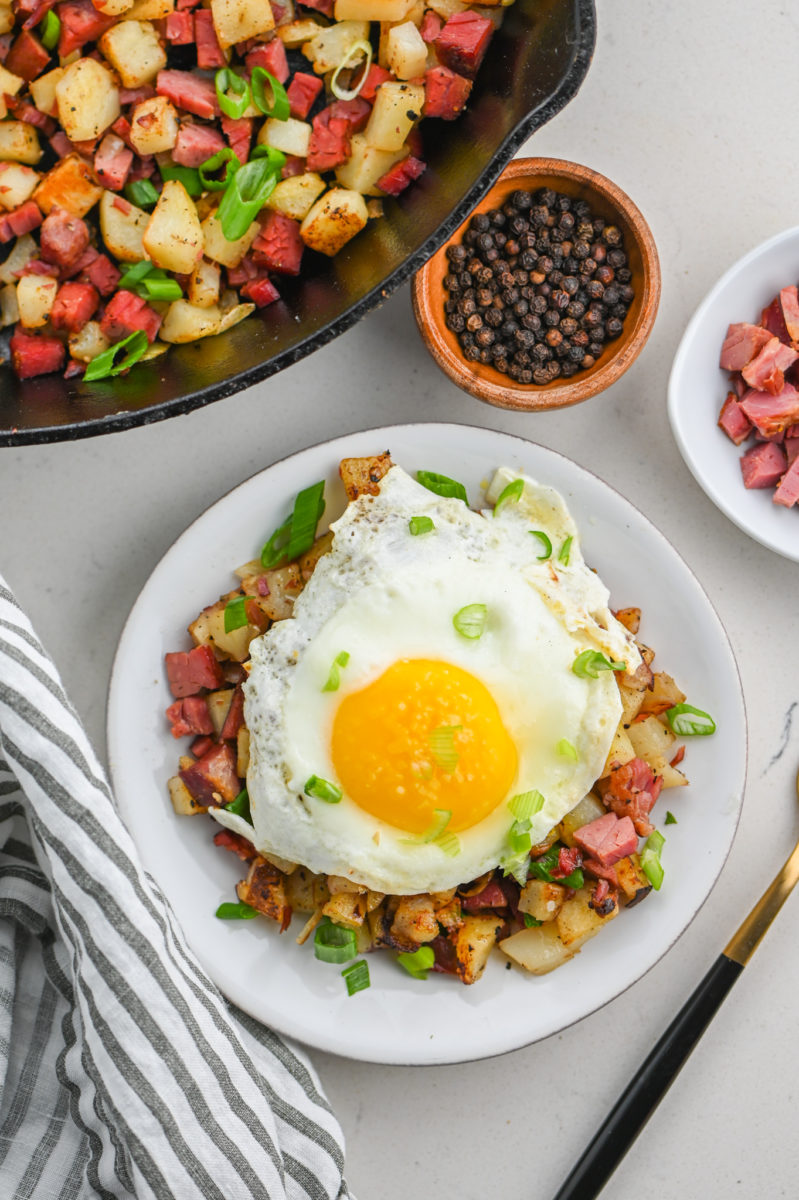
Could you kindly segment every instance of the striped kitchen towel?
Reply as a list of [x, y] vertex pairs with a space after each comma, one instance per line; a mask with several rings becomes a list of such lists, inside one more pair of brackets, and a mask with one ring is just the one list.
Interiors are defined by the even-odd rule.
[[333, 1200], [349, 1196], [343, 1177], [343, 1136], [306, 1058], [283, 1040], [226, 1002], [192, 956], [162, 894], [143, 868], [116, 811], [106, 779], [50, 660], [0, 577], [0, 1197], [4, 1200], [82, 1200], [89, 1197], [171, 1200]]

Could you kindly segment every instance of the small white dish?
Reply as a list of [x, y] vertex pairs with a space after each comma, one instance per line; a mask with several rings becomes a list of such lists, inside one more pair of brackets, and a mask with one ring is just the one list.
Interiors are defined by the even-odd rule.
[[[425, 424], [384, 428], [343, 437], [280, 461], [234, 489], [199, 517], [164, 556], [136, 601], [121, 638], [111, 680], [108, 714], [109, 755], [117, 800], [146, 867], [169, 899], [192, 949], [225, 996], [263, 1022], [314, 1047], [359, 1060], [398, 1064], [434, 1064], [472, 1060], [512, 1050], [561, 1030], [617, 996], [656, 963], [688, 925], [708, 895], [726, 859], [738, 822], [746, 768], [746, 721], [738, 671], [727, 637], [702, 587], [674, 549], [638, 510], [602, 481], [560, 455], [516, 437], [461, 425]], [[345, 503], [337, 471], [339, 459], [387, 450], [410, 472], [424, 467], [464, 481], [473, 505], [493, 468], [507, 464], [559, 489], [580, 526], [586, 561], [598, 568], [617, 606], [639, 605], [643, 610], [642, 637], [658, 651], [656, 663], [673, 674], [694, 704], [712, 713], [719, 729], [713, 737], [692, 739], [684, 763], [692, 785], [669, 792], [658, 804], [658, 823], [670, 809], [679, 822], [666, 828], [664, 889], [620, 916], [567, 965], [544, 977], [527, 976], [496, 953], [480, 982], [469, 987], [432, 972], [425, 982], [411, 979], [386, 952], [369, 955], [372, 987], [349, 998], [338, 969], [315, 960], [311, 944], [301, 947], [266, 921], [230, 922], [215, 919], [216, 905], [231, 898], [243, 864], [212, 844], [215, 827], [206, 817], [176, 817], [167, 796], [166, 781], [175, 771], [182, 744], [170, 736], [164, 712], [171, 700], [163, 669], [163, 653], [189, 646], [185, 628], [203, 606], [229, 588], [233, 567], [251, 558], [282, 518], [298, 488], [322, 478], [327, 481], [328, 517], [336, 516]]]
[[786, 286], [799, 281], [799, 225], [770, 238], [742, 257], [722, 276], [699, 305], [685, 331], [673, 363], [668, 388], [668, 410], [673, 433], [685, 462], [701, 487], [722, 512], [743, 531], [764, 546], [794, 561], [799, 561], [799, 512], [773, 503], [773, 489], [748, 490], [744, 487], [739, 463], [743, 447], [736, 447], [716, 423], [729, 386], [728, 373], [719, 367], [719, 355], [729, 323], [759, 322], [761, 310]]

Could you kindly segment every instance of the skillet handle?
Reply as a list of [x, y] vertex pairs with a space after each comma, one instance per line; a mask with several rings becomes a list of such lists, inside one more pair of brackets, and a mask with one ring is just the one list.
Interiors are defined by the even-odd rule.
[[632, 1079], [557, 1193], [553, 1200], [591, 1200], [599, 1194], [633, 1143], [684, 1064], [743, 969], [743, 965], [722, 953], [707, 973]]

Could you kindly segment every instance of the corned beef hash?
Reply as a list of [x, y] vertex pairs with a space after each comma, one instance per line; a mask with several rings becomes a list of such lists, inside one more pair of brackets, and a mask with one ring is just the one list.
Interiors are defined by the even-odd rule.
[[279, 279], [300, 274], [305, 249], [332, 257], [382, 209], [380, 197], [398, 195], [425, 170], [418, 127], [422, 116], [450, 120], [460, 115], [507, 0], [485, 0], [479, 7], [457, 0], [285, 0], [0, 0], [0, 247], [0, 327], [10, 328], [10, 362], [20, 379], [60, 371], [92, 381], [117, 374], [178, 344], [216, 334], [279, 298]]
[[386, 455], [340, 463], [349, 503], [341, 517], [320, 537], [315, 532], [324, 508], [323, 483], [304, 488], [257, 558], [238, 569], [239, 587], [205, 609], [188, 629], [195, 647], [166, 655], [166, 671], [175, 700], [167, 712], [174, 736], [194, 738], [168, 788], [179, 814], [209, 813], [221, 827], [213, 839], [248, 864], [235, 902], [220, 905], [219, 918], [269, 917], [286, 930], [295, 911], [308, 915], [297, 941], [313, 938], [316, 957], [342, 964], [350, 994], [368, 985], [368, 964], [358, 955], [384, 946], [417, 978], [434, 969], [472, 983], [480, 977], [493, 945], [531, 972], [542, 975], [567, 961], [619, 912], [661, 886], [663, 836], [651, 822], [661, 789], [685, 785], [675, 735], [712, 733], [713, 720], [690, 704], [668, 673], [651, 669], [655, 652], [636, 640], [640, 610], [610, 611], [608, 589], [584, 561], [577, 529], [559, 493], [503, 467], [493, 474], [482, 511], [472, 511], [461, 483], [426, 470], [413, 479]]

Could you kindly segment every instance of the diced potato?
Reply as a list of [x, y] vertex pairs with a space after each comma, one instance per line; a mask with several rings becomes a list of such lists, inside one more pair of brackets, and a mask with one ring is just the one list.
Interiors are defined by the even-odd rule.
[[287, 178], [278, 183], [267, 203], [268, 207], [296, 220], [302, 221], [314, 203], [325, 189], [325, 182], [316, 172], [309, 172]]
[[636, 757], [636, 752], [627, 731], [620, 725], [616, 731], [600, 778], [604, 778], [610, 773], [612, 765], [623, 765]]
[[657, 773], [662, 779], [662, 784], [663, 788], [667, 788], [687, 786], [689, 782], [687, 778], [677, 767], [673, 766], [668, 762], [664, 762], [657, 767]]
[[325, 877], [314, 873], [305, 867], [299, 866], [286, 880], [286, 889], [288, 900], [294, 910], [301, 912], [312, 912], [326, 904], [330, 898], [330, 894]]
[[374, 21], [403, 21], [414, 4], [416, 0], [335, 0], [334, 13], [336, 21], [352, 20], [369, 22]]
[[313, 64], [314, 72], [321, 75], [336, 68], [345, 58], [356, 42], [369, 40], [369, 22], [361, 20], [343, 20], [326, 27], [318, 27], [314, 35], [302, 47], [302, 53]]
[[0, 119], [6, 117], [8, 112], [7, 105], [4, 98], [6, 94], [15, 97], [24, 84], [24, 80], [19, 76], [9, 71], [0, 64]]
[[9, 33], [14, 29], [15, 19], [14, 13], [9, 3], [4, 2], [0, 4], [0, 36], [4, 34]]
[[213, 730], [216, 735], [220, 734], [229, 713], [234, 694], [234, 687], [215, 690], [209, 693], [206, 698], [210, 718], [213, 726]]
[[676, 736], [653, 715], [642, 721], [637, 721], [630, 726], [628, 734], [636, 756], [645, 760], [654, 768], [658, 769], [672, 757], [672, 746]]
[[17, 288], [17, 301], [21, 323], [27, 328], [37, 328], [46, 324], [55, 299], [58, 288], [58, 281], [51, 276], [35, 275], [26, 275], [20, 279]]
[[126, 88], [136, 88], [153, 81], [159, 71], [166, 66], [167, 57], [154, 26], [150, 21], [127, 19], [115, 24], [101, 36], [99, 46], [103, 54], [116, 70]]
[[119, 16], [123, 13], [127, 12], [132, 6], [135, 0], [93, 0], [94, 6], [99, 11], [105, 15], [112, 16]]
[[315, 203], [299, 227], [301, 236], [307, 247], [332, 257], [354, 236], [367, 225], [368, 217], [363, 196], [357, 191], [340, 188], [330, 190]]
[[210, 307], [219, 303], [221, 271], [219, 267], [215, 264], [202, 259], [197, 265], [189, 280], [187, 291], [187, 296], [190, 303], [197, 307]]
[[353, 501], [363, 494], [370, 495], [377, 495], [379, 491], [379, 483], [393, 465], [389, 452], [385, 452], [377, 456], [342, 459], [339, 465], [339, 472], [348, 501]]
[[16, 285], [9, 283], [0, 287], [0, 327], [5, 327], [16, 323], [19, 319], [19, 310], [16, 295]]
[[420, 117], [424, 101], [424, 87], [409, 83], [388, 81], [378, 89], [370, 118], [363, 135], [370, 145], [382, 150], [397, 151], [402, 148], [416, 120]]
[[66, 68], [55, 89], [59, 120], [67, 136], [72, 141], [93, 140], [100, 136], [120, 115], [119, 93], [113, 78], [106, 66], [91, 58], [81, 58]]
[[236, 748], [237, 756], [236, 772], [242, 778], [246, 778], [249, 765], [249, 753], [250, 739], [249, 730], [243, 725], [237, 733], [237, 744]]
[[622, 702], [622, 710], [621, 725], [628, 726], [638, 714], [643, 703], [646, 694], [645, 689], [631, 688], [627, 687], [622, 683], [617, 680], [619, 687], [619, 691]]
[[314, 37], [323, 26], [318, 22], [310, 18], [306, 18], [292, 21], [277, 27], [277, 34], [287, 48], [298, 48], [310, 39]]
[[70, 336], [69, 341], [69, 351], [72, 358], [82, 362], [88, 362], [108, 348], [111, 343], [102, 331], [98, 321], [88, 321], [80, 331]]
[[0, 265], [0, 283], [16, 285], [19, 273], [31, 259], [38, 256], [38, 246], [31, 234], [27, 234], [17, 238], [8, 256]]
[[662, 671], [654, 672], [652, 689], [644, 692], [640, 711], [645, 713], [658, 714], [665, 712], [669, 708], [684, 702], [686, 697], [670, 675]]
[[386, 41], [386, 57], [388, 69], [399, 79], [406, 80], [423, 75], [426, 69], [428, 48], [415, 24], [411, 20], [390, 28]]
[[284, 154], [302, 158], [307, 157], [312, 129], [310, 124], [290, 117], [284, 122], [271, 117], [265, 121], [258, 133], [256, 141], [260, 145], [265, 144], [283, 152]]
[[133, 6], [126, 11], [129, 19], [154, 21], [164, 18], [174, 11], [176, 6], [176, 0], [134, 0]]
[[455, 947], [457, 963], [457, 974], [465, 985], [477, 981], [482, 974], [503, 923], [500, 919], [492, 916], [473, 914], [464, 915], [462, 925], [455, 935]]
[[202, 221], [203, 240], [205, 257], [226, 267], [231, 268], [239, 265], [260, 231], [260, 224], [255, 220], [243, 237], [230, 242], [225, 236], [215, 210]]
[[182, 183], [176, 179], [165, 182], [157, 203], [142, 237], [142, 243], [147, 254], [157, 267], [180, 274], [191, 274], [202, 255], [203, 247], [203, 231], [194, 203]]
[[555, 923], [547, 923], [539, 927], [525, 928], [499, 942], [499, 948], [513, 961], [531, 973], [542, 976], [558, 968], [574, 956], [574, 951], [565, 947], [559, 937]]
[[35, 127], [21, 121], [8, 119], [0, 121], [0, 161], [9, 161], [35, 165], [41, 157], [42, 151], [39, 143], [37, 131]]
[[328, 553], [332, 545], [333, 537], [332, 532], [328, 532], [316, 538], [310, 550], [299, 559], [298, 563], [303, 581], [308, 581], [318, 562], [324, 554]]
[[170, 150], [175, 146], [178, 137], [179, 125], [176, 109], [166, 97], [156, 96], [143, 101], [136, 105], [131, 116], [130, 141], [137, 153], [143, 156], [152, 155]]
[[35, 107], [46, 115], [56, 115], [56, 86], [65, 73], [62, 68], [58, 67], [30, 82], [29, 88]]
[[191, 794], [179, 775], [168, 779], [168, 789], [173, 808], [177, 815], [194, 815], [207, 812], [207, 807], [199, 804]]
[[566, 891], [565, 886], [555, 883], [547, 882], [537, 879], [530, 879], [521, 890], [518, 907], [521, 912], [526, 913], [536, 920], [545, 923], [555, 919], [565, 899]]
[[249, 904], [264, 915], [280, 923], [283, 928], [287, 927], [291, 918], [291, 911], [287, 900], [285, 888], [285, 877], [275, 868], [257, 854], [251, 865], [246, 879], [237, 884], [237, 895], [242, 902]]
[[271, 31], [275, 25], [274, 17], [268, 0], [209, 0], [214, 26], [220, 44], [224, 50], [235, 44]]
[[617, 610], [614, 615], [619, 622], [633, 635], [637, 634], [639, 630], [641, 617], [641, 609], [637, 607], [631, 607], [623, 609]]
[[560, 839], [569, 847], [574, 846], [574, 832], [590, 822], [599, 818], [606, 814], [607, 810], [601, 802], [593, 793], [588, 793], [563, 819], [560, 824]]
[[618, 914], [618, 905], [607, 916], [600, 916], [589, 904], [593, 890], [591, 886], [585, 886], [577, 891], [565, 901], [556, 918], [558, 934], [564, 946], [575, 952], [588, 940], [596, 934], [601, 928]]
[[167, 345], [158, 340], [156, 340], [147, 346], [138, 361], [141, 362], [148, 362], [161, 357], [168, 352], [169, 348]]
[[252, 313], [257, 306], [253, 303], [249, 303], [237, 304], [227, 308], [224, 307], [224, 297], [221, 306], [221, 317], [217, 332], [223, 332], [239, 323]]
[[357, 133], [351, 137], [351, 154], [344, 164], [336, 168], [336, 178], [342, 186], [367, 195], [382, 195], [376, 182], [393, 166], [407, 156], [409, 147], [403, 146], [394, 151], [379, 150], [368, 143], [363, 133]]
[[84, 217], [103, 195], [103, 189], [97, 183], [90, 166], [78, 154], [70, 154], [54, 166], [44, 177], [34, 193], [33, 198], [44, 213], [49, 213], [53, 207], [63, 208], [74, 215]]
[[400, 896], [394, 915], [390, 933], [399, 940], [419, 945], [434, 940], [439, 934], [438, 922], [431, 897], [426, 895]]
[[347, 928], [356, 929], [363, 924], [367, 914], [367, 898], [365, 894], [345, 893], [332, 895], [322, 908], [323, 916], [327, 916], [336, 924], [341, 925]]
[[116, 197], [113, 192], [103, 191], [100, 202], [100, 224], [103, 240], [108, 250], [117, 258], [124, 262], [136, 262], [145, 258], [143, 235], [151, 216], [137, 206], [124, 204], [126, 211], [115, 203]]
[[343, 893], [367, 894], [368, 888], [364, 885], [359, 884], [344, 876], [329, 874], [327, 877], [327, 884], [331, 896]]
[[170, 305], [160, 330], [160, 337], [167, 342], [180, 344], [197, 340], [218, 333], [222, 314], [218, 306], [204, 307], [197, 307], [184, 300], [177, 300]]
[[653, 888], [641, 868], [639, 854], [636, 852], [618, 861], [615, 865], [616, 874], [619, 881], [620, 894], [626, 906], [630, 907], [644, 899]]
[[11, 211], [25, 202], [33, 193], [40, 179], [39, 174], [31, 168], [22, 164], [9, 162], [0, 163], [0, 207]]

